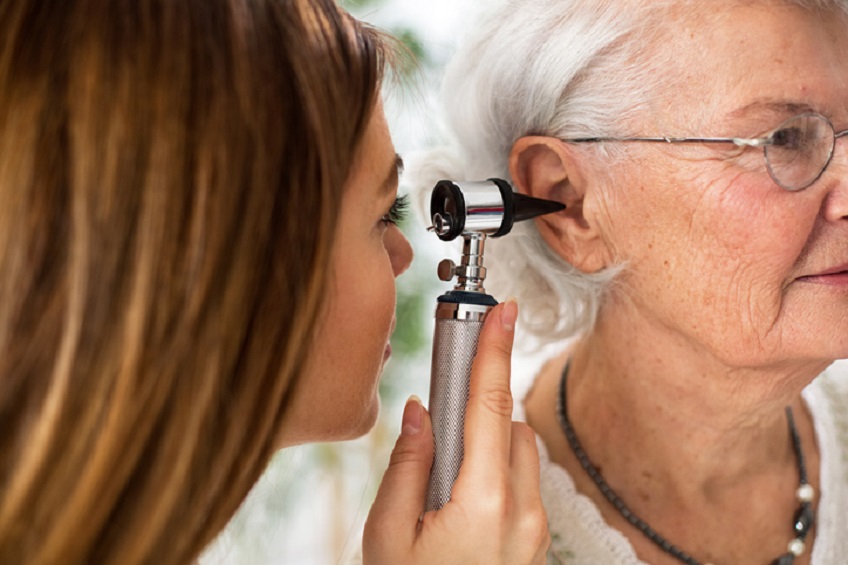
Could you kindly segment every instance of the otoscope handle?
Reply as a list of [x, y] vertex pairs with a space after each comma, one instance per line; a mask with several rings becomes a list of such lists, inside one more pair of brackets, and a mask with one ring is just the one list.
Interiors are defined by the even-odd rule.
[[425, 511], [437, 510], [450, 500], [452, 487], [458, 475], [464, 454], [464, 425], [472, 363], [476, 354], [479, 337], [486, 317], [497, 302], [493, 297], [482, 293], [452, 291], [440, 297], [437, 307], [432, 360], [429, 405], [435, 444], [434, 459], [430, 475]]

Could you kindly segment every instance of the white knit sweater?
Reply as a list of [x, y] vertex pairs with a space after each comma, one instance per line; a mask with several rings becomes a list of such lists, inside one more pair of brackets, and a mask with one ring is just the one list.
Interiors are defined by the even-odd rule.
[[[811, 565], [848, 565], [848, 367], [845, 363], [832, 366], [803, 391], [803, 397], [812, 414], [821, 455], [820, 484], [820, 500], [817, 510], [817, 522]], [[622, 534], [605, 523], [597, 507], [589, 498], [576, 492], [572, 478], [562, 467], [551, 462], [543, 443], [539, 440], [541, 467], [542, 496], [547, 510], [552, 542], [547, 561], [549, 565], [647, 565], [638, 559], [632, 546]]]

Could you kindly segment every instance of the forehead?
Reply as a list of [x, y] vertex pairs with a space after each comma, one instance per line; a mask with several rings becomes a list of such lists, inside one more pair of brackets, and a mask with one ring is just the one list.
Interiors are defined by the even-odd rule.
[[712, 0], [710, 10], [695, 10], [669, 22], [667, 41], [660, 49], [665, 73], [671, 78], [664, 102], [665, 112], [684, 113], [696, 107], [705, 121], [713, 122], [723, 117], [737, 117], [740, 113], [775, 112], [779, 107], [807, 106], [827, 115], [836, 121], [848, 121], [848, 33], [848, 18], [839, 10], [821, 11], [802, 8], [786, 2]]
[[378, 100], [370, 115], [362, 137], [356, 151], [348, 181], [350, 189], [364, 191], [370, 186], [374, 186], [383, 180], [386, 174], [394, 164], [396, 155], [383, 108], [382, 100]]

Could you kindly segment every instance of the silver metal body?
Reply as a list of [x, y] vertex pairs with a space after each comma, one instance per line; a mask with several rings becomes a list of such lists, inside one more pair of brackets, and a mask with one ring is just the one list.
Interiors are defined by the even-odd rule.
[[463, 252], [460, 265], [457, 265], [447, 258], [438, 265], [438, 277], [444, 281], [449, 281], [455, 276], [459, 279], [453, 290], [486, 293], [483, 285], [487, 272], [483, 264], [486, 235], [478, 233], [463, 234]]
[[466, 219], [464, 233], [474, 233], [491, 235], [498, 231], [502, 224], [504, 216], [504, 203], [499, 192], [493, 189], [491, 181], [454, 181], [454, 184], [460, 188], [465, 200]]
[[464, 433], [465, 413], [472, 363], [477, 351], [478, 339], [485, 319], [492, 307], [468, 304], [439, 303], [437, 307], [432, 362], [429, 407], [432, 422], [435, 445], [434, 460], [430, 476], [425, 511], [437, 510], [450, 500], [452, 487], [458, 475], [464, 454]]

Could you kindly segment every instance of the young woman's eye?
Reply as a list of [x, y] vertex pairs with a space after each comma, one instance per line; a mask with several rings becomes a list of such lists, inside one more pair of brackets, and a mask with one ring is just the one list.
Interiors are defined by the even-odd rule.
[[381, 219], [383, 223], [387, 224], [397, 225], [403, 222], [406, 218], [408, 214], [409, 202], [409, 198], [407, 194], [396, 198], [390, 209]]

